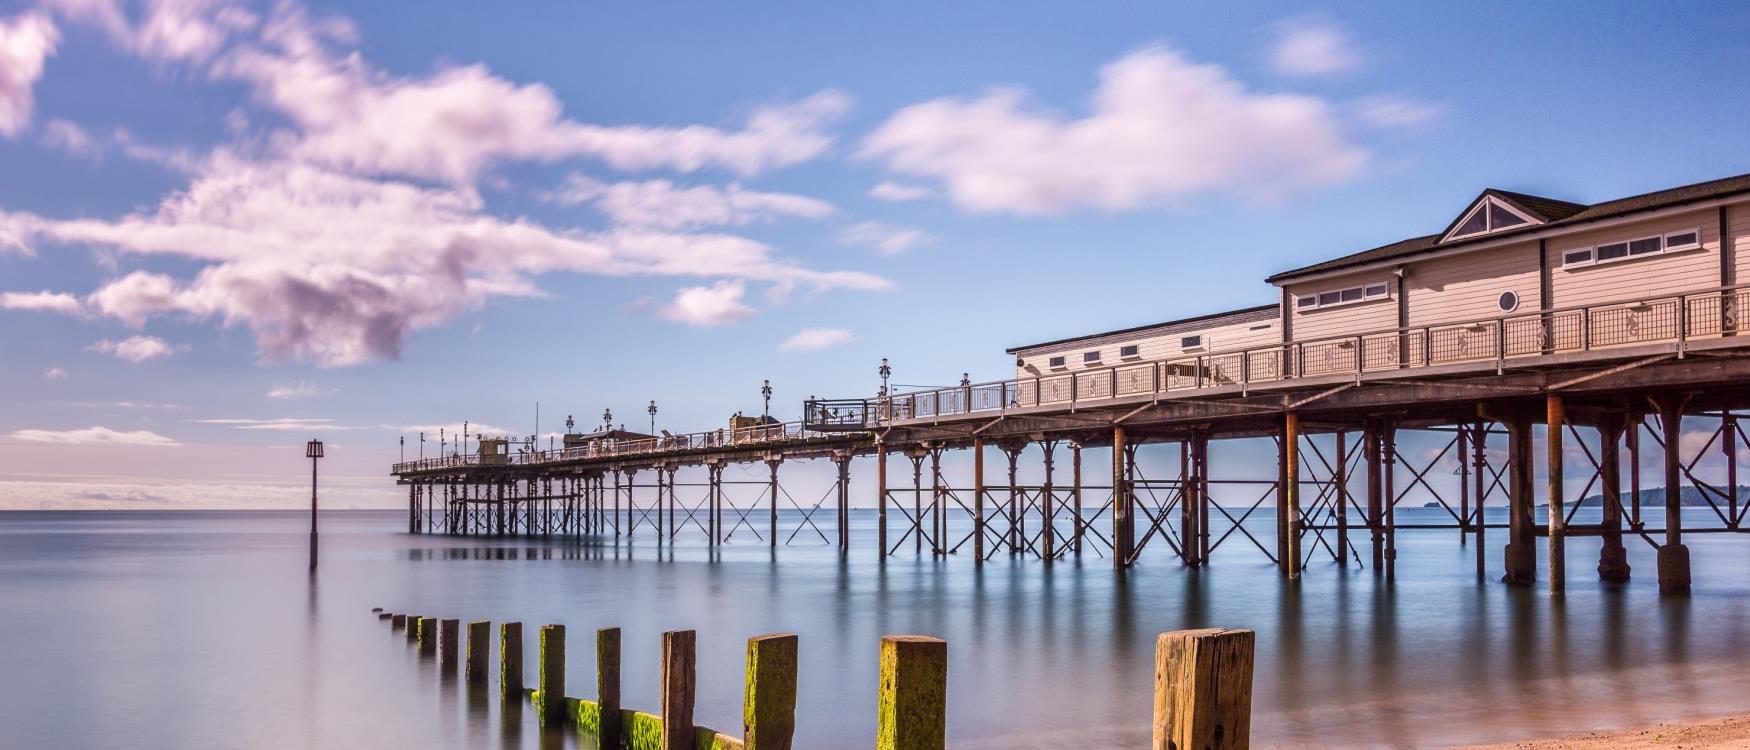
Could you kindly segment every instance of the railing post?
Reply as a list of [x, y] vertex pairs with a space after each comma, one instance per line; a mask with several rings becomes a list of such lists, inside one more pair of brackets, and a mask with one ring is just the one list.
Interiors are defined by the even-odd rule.
[[1689, 329], [1687, 295], [1680, 295], [1677, 300], [1678, 312], [1678, 344], [1677, 351], [1680, 359], [1685, 355]]
[[747, 644], [743, 744], [744, 750], [792, 750], [795, 725], [795, 709], [798, 685], [798, 637], [793, 634], [774, 634], [750, 638]]
[[1589, 351], [1592, 343], [1591, 328], [1591, 307], [1586, 307], [1581, 309], [1581, 351]]
[[1155, 659], [1155, 697], [1151, 748], [1155, 750], [1244, 750], [1249, 744], [1254, 642], [1253, 630], [1205, 629], [1162, 633], [1157, 639]]
[[880, 658], [880, 688], [878, 702], [877, 750], [942, 750], [945, 746], [947, 667], [947, 643], [934, 637], [910, 635], [890, 636], [882, 638]]
[[1108, 389], [1108, 398], [1116, 398], [1118, 390], [1116, 368], [1108, 368]]

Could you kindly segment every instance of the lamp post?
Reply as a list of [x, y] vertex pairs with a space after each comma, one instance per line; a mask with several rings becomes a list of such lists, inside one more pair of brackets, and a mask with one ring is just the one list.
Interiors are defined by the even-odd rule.
[[888, 392], [888, 382], [892, 371], [888, 359], [884, 357], [881, 362], [878, 372], [882, 380], [881, 393], [885, 396]]
[[[403, 463], [405, 462], [405, 436], [403, 435], [399, 437], [400, 454], [399, 461]], [[423, 438], [423, 433], [420, 434]]]
[[647, 410], [650, 417], [650, 435], [656, 436], [655, 417], [658, 411], [658, 408], [655, 401], [651, 400]]
[[316, 569], [318, 557], [317, 498], [318, 461], [324, 456], [324, 447], [322, 441], [314, 439], [308, 442], [306, 448], [306, 457], [310, 458], [312, 462], [311, 526], [310, 531], [310, 569], [313, 573]]
[[769, 405], [773, 391], [769, 379], [764, 381], [761, 392], [764, 399], [763, 420], [769, 420]]
[[959, 385], [962, 387], [967, 387], [971, 385], [969, 377], [969, 373], [963, 371], [963, 375], [960, 381]]
[[611, 409], [604, 409], [603, 415], [604, 423], [604, 431], [612, 431], [612, 418]]

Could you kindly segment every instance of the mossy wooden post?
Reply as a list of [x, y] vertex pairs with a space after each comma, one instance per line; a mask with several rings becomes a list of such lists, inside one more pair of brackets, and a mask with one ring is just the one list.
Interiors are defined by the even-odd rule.
[[446, 671], [456, 668], [460, 661], [460, 621], [456, 619], [441, 619], [439, 623], [439, 658], [440, 664]]
[[541, 724], [559, 724], [564, 719], [565, 666], [565, 625], [549, 624], [541, 627], [539, 633], [539, 672], [538, 679], [540, 718]]
[[947, 667], [947, 643], [934, 637], [911, 635], [889, 635], [882, 638], [880, 658], [880, 686], [878, 704], [877, 750], [942, 750], [945, 746]]
[[416, 640], [420, 655], [432, 655], [436, 653], [437, 639], [437, 618], [425, 617], [419, 617], [418, 622]]
[[470, 621], [467, 628], [466, 663], [466, 679], [471, 683], [484, 683], [489, 680], [490, 638], [490, 621]]
[[524, 685], [522, 624], [518, 622], [507, 622], [500, 625], [500, 668], [501, 698], [507, 700], [521, 700]]
[[1156, 750], [1244, 750], [1249, 744], [1254, 635], [1249, 629], [1204, 629], [1162, 633], [1158, 638], [1155, 661], [1155, 692], [1152, 746]]
[[598, 703], [600, 710], [600, 725], [598, 746], [604, 748], [620, 748], [622, 734], [620, 700], [620, 630], [616, 628], [602, 628], [596, 632], [596, 671]]
[[407, 628], [407, 615], [398, 613], [391, 616], [391, 625], [392, 631], [405, 631]]
[[769, 634], [748, 639], [744, 704], [744, 750], [791, 750], [795, 726], [795, 709], [798, 686], [798, 637], [793, 634]]
[[662, 728], [660, 750], [691, 750], [694, 745], [693, 713], [695, 692], [696, 660], [696, 633], [691, 630], [676, 630], [662, 633], [660, 681]]

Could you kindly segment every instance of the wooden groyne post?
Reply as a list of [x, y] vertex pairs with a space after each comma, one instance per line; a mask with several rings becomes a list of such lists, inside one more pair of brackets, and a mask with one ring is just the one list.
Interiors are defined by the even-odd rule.
[[691, 630], [675, 630], [662, 633], [660, 690], [662, 726], [660, 748], [664, 750], [691, 750], [694, 744], [693, 708], [696, 689], [696, 632]]
[[744, 703], [744, 750], [791, 750], [795, 728], [795, 709], [798, 686], [798, 637], [792, 633], [764, 635], [749, 639], [747, 646]]
[[460, 661], [460, 623], [459, 619], [440, 619], [439, 624], [439, 631], [438, 644], [440, 666], [447, 671], [456, 669]]
[[518, 622], [507, 622], [500, 625], [500, 670], [501, 698], [508, 700], [521, 700], [524, 686], [522, 624]]
[[416, 640], [420, 655], [432, 655], [436, 654], [437, 636], [437, 619], [429, 617], [419, 617], [418, 622]]
[[1204, 629], [1163, 633], [1157, 638], [1152, 746], [1156, 750], [1244, 750], [1249, 747], [1254, 640], [1254, 631], [1239, 629]]
[[539, 633], [538, 656], [539, 662], [538, 693], [541, 723], [557, 725], [563, 722], [565, 715], [565, 625], [549, 624], [541, 627]]
[[619, 628], [603, 628], [596, 631], [596, 666], [598, 705], [600, 710], [599, 743], [601, 747], [612, 748], [620, 747], [623, 730], [622, 724], [620, 678], [621, 650], [621, 636]]
[[880, 681], [878, 705], [877, 750], [943, 750], [945, 746], [947, 663], [947, 643], [941, 639], [916, 635], [883, 636], [880, 654]]
[[489, 680], [490, 638], [490, 622], [482, 620], [469, 622], [467, 627], [466, 678], [469, 683], [484, 683]]

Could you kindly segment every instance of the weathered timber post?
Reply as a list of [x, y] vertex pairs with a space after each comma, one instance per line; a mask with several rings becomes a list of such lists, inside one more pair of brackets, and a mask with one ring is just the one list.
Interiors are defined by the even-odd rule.
[[1531, 420], [1522, 410], [1515, 408], [1505, 419], [1509, 440], [1509, 539], [1505, 553], [1505, 571], [1503, 582], [1516, 585], [1528, 585], [1535, 581], [1535, 548], [1532, 536], [1533, 474]]
[[883, 560], [889, 554], [888, 541], [887, 506], [887, 450], [885, 444], [877, 440], [875, 447], [875, 452], [877, 464], [877, 485], [876, 490], [878, 507], [877, 512], [878, 536], [878, 557]]
[[1622, 508], [1619, 446], [1623, 440], [1624, 420], [1621, 414], [1613, 411], [1607, 414], [1599, 426], [1600, 438], [1600, 477], [1603, 498], [1602, 521], [1604, 532], [1597, 569], [1601, 580], [1614, 583], [1626, 582], [1631, 576], [1622, 537], [1623, 507]]
[[1384, 562], [1382, 527], [1383, 504], [1382, 495], [1382, 454], [1379, 425], [1375, 421], [1365, 427], [1363, 439], [1367, 508], [1367, 525], [1370, 532], [1373, 570], [1376, 576], [1383, 572]]
[[1018, 527], [1019, 518], [1018, 509], [1019, 491], [1018, 478], [1018, 458], [1024, 447], [1011, 444], [1002, 446], [1008, 461], [1008, 493], [1006, 514], [1008, 525], [1005, 535], [1007, 545], [1011, 556], [1018, 554], [1020, 549]]
[[1072, 543], [1072, 551], [1078, 559], [1083, 551], [1083, 541], [1085, 521], [1083, 514], [1081, 445], [1080, 440], [1070, 442], [1072, 473], [1072, 488], [1071, 492], [1074, 521]]
[[390, 623], [392, 631], [404, 631], [407, 627], [407, 615], [398, 613], [390, 615]]
[[[1682, 411], [1688, 396], [1680, 394], [1668, 394], [1658, 397], [1657, 401], [1663, 436], [1663, 461], [1665, 488], [1666, 540], [1657, 553], [1658, 575], [1661, 593], [1688, 593], [1691, 583], [1689, 550], [1682, 542], [1681, 489], [1681, 475], [1682, 469], [1680, 447]], [[1737, 492], [1734, 486], [1730, 491]]]
[[[620, 519], [621, 471], [617, 466], [613, 470], [614, 477], [613, 492], [613, 506], [612, 511], [614, 520], [615, 534], [616, 539], [620, 536], [623, 525]], [[626, 518], [630, 518], [629, 511]]]
[[946, 554], [943, 529], [943, 511], [942, 507], [945, 490], [941, 480], [940, 459], [943, 448], [938, 445], [927, 447], [931, 463], [932, 483], [931, 508], [931, 547], [934, 556], [942, 556]]
[[667, 475], [668, 495], [668, 539], [673, 540], [678, 536], [679, 528], [676, 524], [676, 514], [677, 496], [675, 475], [678, 467], [671, 464], [666, 470]]
[[421, 655], [435, 655], [438, 637], [437, 628], [438, 624], [436, 618], [422, 616], [418, 620], [416, 637], [418, 650]]
[[557, 725], [563, 722], [565, 714], [565, 625], [549, 624], [541, 627], [539, 631], [538, 660], [538, 702], [540, 723], [544, 725]]
[[660, 750], [692, 750], [694, 743], [693, 713], [696, 684], [696, 633], [691, 630], [666, 631], [662, 635], [660, 680], [662, 725]]
[[1336, 486], [1335, 499], [1336, 503], [1337, 545], [1336, 555], [1341, 567], [1346, 567], [1349, 555], [1348, 520], [1347, 512], [1350, 501], [1347, 442], [1347, 431], [1339, 430], [1335, 437], [1335, 455], [1336, 463], [1334, 479]]
[[1130, 565], [1133, 540], [1128, 533], [1131, 525], [1129, 515], [1132, 510], [1126, 463], [1126, 434], [1123, 426], [1114, 426], [1112, 452], [1113, 520], [1113, 560], [1115, 568], [1122, 570]]
[[1400, 497], [1396, 489], [1394, 472], [1397, 461], [1396, 442], [1396, 423], [1388, 419], [1383, 422], [1381, 429], [1382, 473], [1382, 482], [1384, 509], [1385, 574], [1388, 579], [1395, 578], [1396, 549], [1395, 544], [1395, 507]]
[[1277, 427], [1275, 439], [1278, 455], [1274, 502], [1275, 520], [1275, 558], [1281, 575], [1287, 578], [1288, 562], [1291, 558], [1289, 547], [1289, 508], [1287, 488], [1290, 474], [1288, 421], [1285, 414], [1284, 419]]
[[524, 688], [522, 624], [518, 622], [508, 622], [500, 624], [500, 676], [501, 698], [505, 700], [521, 700]]
[[466, 660], [465, 679], [471, 683], [484, 683], [489, 680], [490, 638], [490, 621], [469, 621], [467, 628]]
[[1455, 426], [1455, 454], [1458, 458], [1459, 479], [1460, 491], [1458, 521], [1460, 533], [1459, 543], [1463, 546], [1467, 543], [1471, 524], [1469, 468], [1466, 458], [1468, 454], [1469, 431], [1465, 425], [1461, 424]]
[[1721, 433], [1723, 453], [1726, 461], [1728, 496], [1728, 528], [1738, 529], [1740, 525], [1739, 506], [1737, 454], [1737, 445], [1738, 429], [1736, 425], [1737, 415], [1727, 410], [1722, 415]]
[[922, 544], [924, 535], [921, 480], [922, 462], [926, 452], [921, 448], [908, 451], [907, 456], [912, 463], [914, 486], [914, 511], [911, 519], [913, 528], [914, 548], [914, 553], [921, 555]]
[[1212, 501], [1209, 489], [1208, 449], [1209, 435], [1207, 428], [1199, 428], [1193, 431], [1192, 441], [1192, 459], [1193, 483], [1196, 489], [1197, 504], [1196, 517], [1196, 531], [1198, 538], [1198, 548], [1197, 559], [1199, 565], [1207, 565], [1211, 551], [1210, 516], [1209, 512]]
[[1550, 593], [1561, 594], [1565, 588], [1565, 522], [1563, 498], [1563, 446], [1566, 421], [1564, 404], [1559, 394], [1551, 393], [1546, 396], [1547, 502], [1548, 571]]
[[458, 668], [460, 661], [460, 621], [456, 619], [440, 619], [439, 624], [439, 659], [440, 665], [446, 672]]
[[419, 530], [419, 514], [421, 498], [420, 491], [421, 485], [415, 483], [409, 485], [409, 511], [408, 534], [416, 534]]
[[1191, 470], [1190, 439], [1181, 439], [1179, 443], [1179, 485], [1181, 498], [1179, 525], [1181, 541], [1181, 560], [1186, 565], [1197, 565], [1197, 550], [1194, 541], [1197, 537], [1195, 515], [1197, 507], [1195, 482]]
[[788, 633], [766, 635], [750, 638], [747, 643], [743, 742], [744, 750], [792, 750], [795, 725], [795, 710], [798, 687], [798, 637]]
[[599, 748], [617, 748], [621, 746], [622, 728], [620, 673], [621, 655], [620, 632], [619, 628], [603, 628], [596, 631], [596, 674], [598, 703], [600, 710]]
[[1289, 412], [1284, 415], [1283, 441], [1282, 445], [1283, 479], [1281, 502], [1283, 506], [1280, 529], [1284, 542], [1283, 548], [1285, 555], [1280, 564], [1282, 574], [1291, 580], [1299, 578], [1301, 563], [1301, 515], [1299, 485], [1299, 460], [1298, 445], [1300, 437], [1299, 419], [1297, 413]]
[[1155, 662], [1155, 691], [1152, 747], [1156, 750], [1245, 750], [1249, 745], [1254, 639], [1253, 630], [1205, 629], [1162, 633], [1157, 639]]
[[974, 437], [972, 446], [973, 468], [973, 503], [974, 513], [973, 548], [976, 565], [981, 565], [985, 556], [985, 521], [984, 500], [985, 492], [984, 469], [984, 445], [981, 437]]
[[940, 750], [945, 749], [947, 685], [947, 643], [937, 638], [913, 635], [889, 635], [882, 638], [880, 658], [880, 684], [878, 704], [877, 750]]
[[782, 462], [782, 458], [775, 456], [767, 458], [766, 462], [769, 468], [769, 491], [771, 504], [769, 518], [769, 546], [774, 549], [778, 544], [778, 511], [780, 490], [779, 479], [779, 466]]

